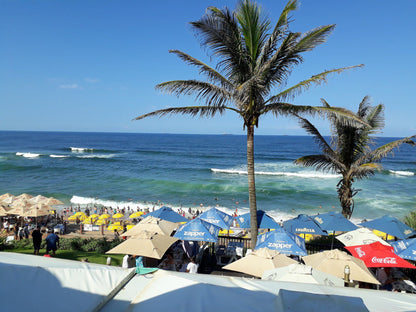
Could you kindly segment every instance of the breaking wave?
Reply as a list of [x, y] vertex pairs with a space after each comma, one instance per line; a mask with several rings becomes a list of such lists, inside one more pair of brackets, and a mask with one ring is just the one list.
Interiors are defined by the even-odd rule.
[[36, 158], [40, 156], [42, 154], [30, 153], [17, 152], [16, 154], [17, 156], [21, 156], [27, 158]]
[[[332, 178], [339, 178], [340, 176], [341, 175], [333, 174], [329, 174], [314, 172], [306, 172], [308, 171], [300, 172], [274, 172], [256, 171], [255, 174], [258, 175], [281, 176], [295, 177], [304, 178], [321, 178], [325, 179]], [[221, 169], [211, 168], [211, 171], [215, 173], [237, 174], [242, 175], [247, 175], [247, 171], [243, 170], [227, 169]]]
[[395, 175], [406, 176], [414, 176], [415, 174], [415, 173], [408, 171], [399, 171], [389, 170], [390, 173]]

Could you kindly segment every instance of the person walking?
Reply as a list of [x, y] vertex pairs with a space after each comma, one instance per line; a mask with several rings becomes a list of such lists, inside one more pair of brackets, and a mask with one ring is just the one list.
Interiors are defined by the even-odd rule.
[[42, 234], [40, 231], [40, 226], [37, 226], [35, 230], [33, 230], [32, 235], [33, 240], [34, 252], [35, 255], [39, 255], [40, 246], [42, 241]]
[[55, 256], [55, 253], [57, 249], [57, 245], [59, 248], [59, 236], [56, 234], [51, 231], [53, 230], [49, 230], [49, 234], [45, 240], [47, 245], [46, 248], [46, 254], [48, 255], [50, 250], [51, 252], [52, 250], [52, 255]]

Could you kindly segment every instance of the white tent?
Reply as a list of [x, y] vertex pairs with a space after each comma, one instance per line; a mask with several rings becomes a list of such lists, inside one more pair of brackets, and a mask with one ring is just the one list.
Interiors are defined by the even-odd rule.
[[131, 312], [138, 311], [191, 311], [195, 312], [216, 310], [245, 312], [250, 311], [323, 311], [381, 311], [414, 311], [416, 306], [416, 295], [372, 290], [286, 282], [266, 281], [257, 279], [174, 272], [159, 270], [151, 274], [131, 276], [134, 271], [100, 265], [28, 255], [0, 252], [0, 274], [2, 282], [2, 289], [0, 293], [1, 306], [3, 311], [44, 311], [48, 309], [63, 311], [127, 311]]

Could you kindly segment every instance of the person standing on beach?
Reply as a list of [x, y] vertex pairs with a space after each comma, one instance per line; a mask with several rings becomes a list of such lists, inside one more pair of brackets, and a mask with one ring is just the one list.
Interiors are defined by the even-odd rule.
[[195, 259], [196, 258], [192, 257], [191, 256], [190, 261], [187, 266], [186, 272], [189, 273], [193, 273], [193, 274], [197, 273], [198, 269], [198, 264], [196, 264]]
[[35, 255], [39, 255], [39, 252], [42, 239], [42, 234], [40, 231], [40, 226], [37, 226], [35, 230], [33, 230], [32, 235], [33, 240], [34, 252]]
[[57, 249], [57, 246], [59, 246], [59, 236], [56, 234], [51, 231], [53, 230], [49, 230], [49, 234], [45, 240], [47, 245], [46, 248], [46, 254], [48, 255], [50, 250], [51, 252], [52, 250], [52, 255], [55, 256], [55, 253]]

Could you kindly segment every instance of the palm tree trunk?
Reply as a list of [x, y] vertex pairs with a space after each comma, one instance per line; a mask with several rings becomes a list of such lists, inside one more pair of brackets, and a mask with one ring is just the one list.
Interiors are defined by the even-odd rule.
[[348, 219], [350, 219], [352, 214], [353, 199], [352, 184], [351, 180], [347, 178], [344, 178], [340, 181], [338, 191], [338, 195], [342, 209], [342, 214]]
[[256, 194], [255, 181], [254, 158], [254, 125], [247, 125], [247, 159], [248, 181], [249, 197], [250, 217], [251, 229], [250, 227], [251, 233], [251, 248], [255, 248], [258, 233], [257, 216]]

